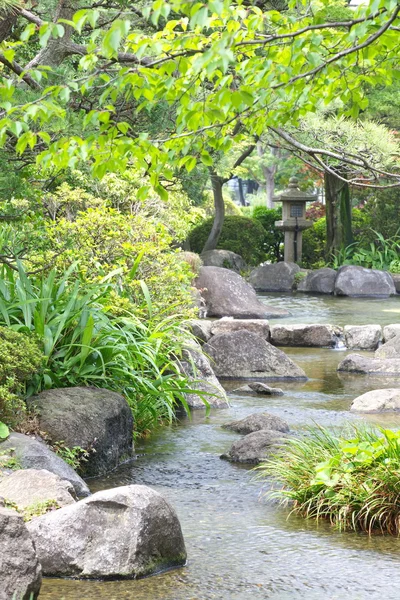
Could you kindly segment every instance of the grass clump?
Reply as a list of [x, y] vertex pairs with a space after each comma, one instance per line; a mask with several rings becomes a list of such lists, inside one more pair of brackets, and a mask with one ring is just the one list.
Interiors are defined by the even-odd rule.
[[258, 467], [262, 477], [271, 477], [279, 484], [270, 494], [274, 497], [278, 497], [283, 504], [289, 504], [294, 512], [308, 518], [327, 520], [341, 531], [361, 531], [369, 534], [376, 533], [388, 534], [398, 536], [400, 532], [400, 432], [383, 429], [371, 430], [354, 426], [351, 430], [340, 434], [318, 427], [310, 429], [306, 437], [289, 439], [280, 452]]

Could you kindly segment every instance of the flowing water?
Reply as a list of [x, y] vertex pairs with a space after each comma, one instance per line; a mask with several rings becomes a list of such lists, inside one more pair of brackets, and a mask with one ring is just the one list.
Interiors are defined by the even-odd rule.
[[[136, 460], [122, 466], [106, 478], [89, 481], [92, 491], [133, 483], [149, 485], [164, 495], [174, 506], [181, 522], [188, 552], [188, 566], [136, 581], [103, 582], [45, 579], [39, 600], [263, 600], [267, 599], [282, 600], [371, 600], [397, 600], [400, 595], [400, 541], [394, 538], [337, 532], [327, 525], [294, 517], [266, 497], [267, 483], [256, 480], [252, 469], [223, 461], [219, 457], [239, 435], [221, 429], [222, 424], [258, 411], [267, 411], [284, 417], [294, 431], [316, 423], [327, 426], [338, 426], [358, 418], [348, 412], [352, 399], [361, 393], [379, 387], [399, 387], [400, 381], [338, 376], [335, 369], [346, 353], [334, 349], [287, 349], [287, 353], [305, 370], [310, 379], [305, 383], [280, 383], [285, 393], [282, 397], [258, 398], [231, 395], [231, 408], [212, 412], [207, 417], [202, 410], [195, 412], [191, 420], [184, 418], [177, 424], [163, 429], [138, 446]], [[267, 303], [288, 308], [294, 315], [285, 322], [328, 322], [333, 324], [370, 323], [395, 323], [400, 304], [398, 298], [382, 301], [268, 295]], [[400, 428], [400, 416], [379, 416], [368, 416], [369, 422]], [[229, 381], [230, 390], [238, 385]]]

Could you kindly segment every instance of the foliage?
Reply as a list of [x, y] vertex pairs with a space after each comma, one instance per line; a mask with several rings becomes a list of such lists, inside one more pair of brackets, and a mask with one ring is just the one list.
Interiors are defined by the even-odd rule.
[[326, 234], [326, 220], [324, 216], [322, 218], [314, 222], [313, 226], [303, 232], [302, 245], [302, 266], [306, 268], [316, 269], [325, 266], [326, 259], [325, 256]]
[[17, 458], [13, 455], [15, 450], [11, 448], [6, 450], [0, 450], [0, 469], [9, 469], [13, 470], [13, 469], [17, 470], [21, 468], [21, 465]]
[[[217, 248], [222, 249], [229, 250], [243, 257], [246, 263], [250, 265], [257, 265], [265, 259], [264, 245], [265, 231], [261, 224], [254, 220], [246, 217], [238, 216], [227, 216], [224, 221], [223, 227]], [[213, 219], [208, 219], [190, 231], [188, 238], [192, 252], [202, 253], [201, 252], [212, 228]]]
[[6, 439], [9, 435], [9, 429], [7, 425], [1, 421], [0, 422], [0, 440], [2, 439]]
[[273, 262], [278, 262], [283, 259], [283, 246], [284, 236], [282, 231], [276, 228], [275, 222], [281, 220], [282, 216], [282, 209], [269, 209], [263, 206], [256, 206], [253, 211], [252, 215], [254, 219], [261, 223], [265, 231], [264, 243], [264, 247], [266, 255], [266, 260]]
[[52, 511], [57, 510], [61, 508], [57, 500], [52, 499], [48, 499], [48, 500], [37, 502], [23, 509], [23, 517], [25, 522], [29, 522], [33, 519]]
[[351, 431], [338, 434], [319, 427], [310, 429], [306, 437], [289, 439], [280, 453], [276, 455], [259, 467], [262, 477], [271, 477], [282, 486], [273, 493], [285, 504], [289, 503], [294, 511], [308, 518], [326, 519], [341, 530], [360, 530], [371, 534], [377, 532], [399, 536], [400, 530], [400, 432], [382, 429], [376, 431], [352, 425]]
[[397, 272], [400, 261], [400, 235], [396, 234], [390, 238], [386, 238], [380, 233], [372, 230], [376, 241], [370, 243], [368, 248], [359, 247], [359, 243], [354, 243], [347, 247], [334, 258], [335, 267], [351, 264], [371, 269], [386, 270]]
[[314, 222], [324, 217], [326, 213], [326, 209], [325, 205], [320, 202], [316, 201], [308, 205], [306, 211], [306, 219], [310, 220]]
[[[241, 215], [241, 207], [237, 205], [227, 193], [224, 193], [223, 195], [225, 207], [225, 215], [229, 216], [236, 215]], [[204, 212], [206, 217], [212, 217], [214, 214], [214, 203], [213, 196], [212, 192], [208, 191], [205, 195], [205, 200], [201, 207]]]
[[51, 443], [55, 452], [67, 463], [76, 471], [79, 472], [82, 466], [82, 463], [87, 462], [90, 452], [95, 451], [92, 449], [88, 450], [83, 448], [79, 446], [75, 446], [71, 448], [65, 445], [64, 441], [60, 440], [60, 441]]
[[[42, 354], [35, 339], [24, 334], [15, 332], [6, 327], [0, 327], [0, 438], [8, 436], [8, 429], [5, 424], [14, 427], [21, 423], [25, 415], [25, 407], [21, 396], [24, 391], [26, 382], [32, 378], [41, 369], [43, 358]], [[0, 282], [0, 288], [4, 289], [4, 282]]]

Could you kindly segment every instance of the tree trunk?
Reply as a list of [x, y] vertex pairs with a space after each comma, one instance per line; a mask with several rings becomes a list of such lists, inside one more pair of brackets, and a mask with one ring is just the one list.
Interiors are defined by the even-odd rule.
[[264, 176], [266, 181], [265, 185], [266, 193], [266, 202], [267, 208], [274, 208], [273, 195], [274, 197], [275, 180], [276, 166], [271, 167], [264, 167]]
[[331, 173], [325, 173], [324, 177], [325, 185], [326, 209], [327, 240], [326, 247], [327, 257], [330, 257], [353, 242], [351, 219], [351, 209], [349, 185]]
[[243, 188], [243, 182], [241, 178], [239, 176], [238, 179], [238, 184], [239, 196], [240, 204], [243, 206], [245, 206], [245, 200]]
[[222, 189], [223, 189], [224, 179], [218, 176], [215, 171], [211, 171], [211, 179], [214, 201], [215, 213], [213, 225], [209, 236], [202, 251], [203, 252], [216, 249], [222, 229], [225, 213], [225, 208]]

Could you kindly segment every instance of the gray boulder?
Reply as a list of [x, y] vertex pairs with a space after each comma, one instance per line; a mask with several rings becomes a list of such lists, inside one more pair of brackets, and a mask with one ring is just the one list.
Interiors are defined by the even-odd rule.
[[289, 262], [277, 262], [279, 263], [266, 264], [253, 269], [249, 277], [249, 283], [258, 291], [266, 291], [289, 292], [293, 289], [295, 278], [295, 274], [300, 271], [300, 267], [297, 264]]
[[269, 430], [260, 430], [249, 434], [235, 442], [226, 454], [221, 455], [221, 458], [232, 462], [258, 464], [267, 458], [272, 453], [277, 451], [284, 441], [285, 434], [277, 431]]
[[352, 325], [346, 325], [344, 328], [345, 345], [350, 349], [369, 350], [375, 350], [378, 346], [382, 339], [382, 329], [380, 325], [364, 325], [360, 326]]
[[357, 266], [347, 265], [339, 268], [335, 283], [335, 287], [334, 292], [336, 295], [357, 297], [388, 297], [397, 293], [394, 284], [392, 276], [387, 271], [372, 270]]
[[49, 449], [44, 443], [25, 435], [12, 432], [8, 438], [0, 443], [0, 452], [5, 451], [13, 452], [11, 453], [22, 469], [44, 469], [59, 476], [62, 479], [68, 480], [73, 486], [76, 494], [79, 497], [87, 496], [91, 493], [88, 487], [81, 477], [64, 461], [56, 454]]
[[44, 575], [54, 576], [86, 578], [110, 578], [137, 577], [153, 574], [169, 567], [184, 565], [186, 561], [186, 552], [180, 524], [175, 511], [159, 493], [145, 486], [131, 485], [98, 492], [89, 498], [32, 520], [28, 525], [29, 532], [34, 540]]
[[252, 332], [242, 330], [215, 336], [203, 347], [204, 351], [211, 359], [216, 376], [223, 379], [231, 378], [238, 379], [307, 379], [305, 372], [280, 350], [271, 345], [263, 338]]
[[376, 358], [382, 358], [380, 359], [389, 358], [396, 358], [400, 359], [400, 333], [394, 337], [392, 337], [386, 342], [376, 350], [375, 355]]
[[69, 481], [62, 479], [58, 476], [45, 470], [28, 469], [15, 471], [8, 475], [4, 475], [0, 480], [0, 495], [10, 501], [15, 503], [20, 509], [24, 509], [38, 503], [52, 500], [56, 502], [59, 507], [74, 503], [76, 498], [75, 490]]
[[376, 389], [368, 392], [356, 398], [351, 405], [350, 410], [358, 412], [394, 412], [400, 410], [400, 389]]
[[336, 326], [320, 324], [296, 324], [294, 325], [277, 325], [271, 326], [271, 343], [277, 346], [312, 347], [336, 347], [342, 335], [343, 329]]
[[325, 294], [333, 294], [334, 291], [335, 281], [337, 275], [336, 271], [330, 268], [322, 268], [317, 270], [311, 271], [302, 279], [296, 289], [301, 292]]
[[190, 393], [185, 393], [185, 399], [189, 407], [193, 409], [206, 409], [205, 401], [211, 408], [227, 408], [229, 405], [226, 393], [217, 379], [208, 359], [202, 352], [200, 347], [191, 346], [184, 349], [183, 354], [184, 359], [181, 364], [182, 370], [188, 377], [191, 385], [194, 389], [202, 392], [202, 394]]
[[397, 293], [400, 293], [400, 274], [396, 273], [397, 274], [391, 273], [395, 287]]
[[368, 375], [385, 376], [391, 376], [396, 377], [400, 376], [400, 358], [385, 359], [377, 358], [373, 358], [356, 354], [350, 354], [342, 360], [338, 366], [338, 371], [343, 372]]
[[285, 433], [289, 432], [289, 426], [284, 420], [277, 416], [267, 413], [256, 413], [240, 420], [228, 423], [222, 426], [225, 429], [231, 430], [243, 435], [247, 435], [256, 431], [265, 430], [271, 430]]
[[41, 568], [33, 542], [21, 515], [14, 511], [0, 506], [0, 600], [34, 600], [38, 597], [42, 580]]
[[255, 396], [253, 395], [272, 396], [283, 395], [283, 390], [280, 388], [271, 387], [261, 382], [249, 382], [249, 383], [233, 390], [232, 389], [232, 393], [243, 395], [248, 395]]
[[267, 340], [269, 340], [270, 332], [269, 322], [264, 319], [242, 319], [224, 318], [217, 321], [212, 322], [211, 333], [213, 335], [217, 335], [223, 333], [229, 333], [234, 331], [243, 330], [243, 329], [257, 334]]
[[193, 319], [189, 324], [191, 331], [200, 343], [205, 343], [210, 339], [211, 335], [211, 329], [214, 322], [210, 320], [204, 319]]
[[383, 329], [383, 340], [386, 344], [386, 342], [400, 334], [400, 324], [392, 324], [385, 326]]
[[81, 466], [86, 477], [104, 474], [118, 466], [123, 460], [131, 456], [133, 451], [133, 421], [132, 412], [125, 398], [119, 394], [103, 389], [84, 387], [71, 388], [55, 389], [47, 390], [30, 400], [29, 406], [37, 412], [39, 419], [40, 429], [46, 432], [52, 442], [63, 441], [68, 448], [79, 447], [89, 450], [93, 448], [96, 452], [90, 452], [87, 461]]
[[207, 251], [201, 254], [201, 258], [204, 266], [210, 266], [229, 269], [239, 273], [249, 268], [243, 258], [239, 255], [233, 252], [226, 250], [218, 249], [214, 250]]
[[283, 317], [290, 314], [286, 311], [281, 309], [270, 307], [260, 302], [254, 290], [240, 275], [229, 270], [216, 267], [201, 267], [199, 275], [195, 281], [195, 285], [200, 291], [205, 301], [207, 317], [233, 317], [239, 319], [263, 319]]

